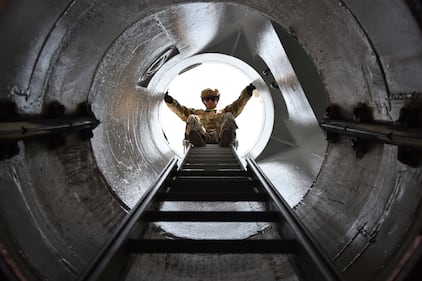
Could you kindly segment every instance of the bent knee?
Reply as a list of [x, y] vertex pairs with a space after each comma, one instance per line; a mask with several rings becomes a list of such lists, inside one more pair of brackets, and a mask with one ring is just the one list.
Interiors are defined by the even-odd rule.
[[198, 116], [194, 114], [192, 114], [188, 116], [187, 121], [188, 122], [192, 122], [196, 120], [197, 121], [199, 121], [200, 120]]
[[223, 123], [225, 121], [230, 121], [234, 122], [235, 120], [235, 119], [234, 115], [230, 112], [226, 112], [226, 114], [225, 112], [222, 119]]
[[233, 118], [234, 120], [234, 116], [232, 112], [225, 112], [224, 115], [224, 117], [229, 118]]

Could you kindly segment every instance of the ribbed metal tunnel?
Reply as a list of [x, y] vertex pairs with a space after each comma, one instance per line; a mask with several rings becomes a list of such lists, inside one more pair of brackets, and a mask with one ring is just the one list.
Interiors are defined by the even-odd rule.
[[[170, 148], [160, 127], [159, 109], [168, 79], [177, 75], [180, 65], [199, 54], [221, 53], [239, 59], [260, 73], [267, 68], [271, 74], [256, 77], [255, 83], [268, 110], [274, 113], [273, 129], [250, 152], [290, 204], [348, 280], [393, 280], [406, 270], [420, 251], [422, 182], [422, 170], [401, 164], [396, 158], [398, 147], [378, 144], [361, 159], [356, 158], [348, 139], [328, 147], [317, 122], [328, 104], [339, 104], [347, 117], [351, 117], [353, 108], [361, 101], [372, 107], [375, 120], [395, 121], [409, 94], [420, 95], [422, 87], [422, 42], [421, 29], [405, 1], [343, 1], [329, 0], [307, 1], [203, 1], [199, 3], [192, 1], [64, 1], [29, 1], [0, 1], [1, 67], [0, 99], [15, 101], [21, 114], [39, 115], [50, 101], [59, 101], [72, 113], [79, 103], [88, 101], [100, 123], [90, 143], [70, 138], [64, 146], [51, 150], [40, 140], [19, 142], [20, 154], [10, 159], [0, 161], [0, 242], [29, 280], [75, 280], [126, 212], [142, 195], [174, 153]], [[127, 280], [297, 280], [285, 257], [248, 255], [144, 255]], [[179, 51], [156, 72], [148, 86], [140, 86], [139, 80], [148, 68], [170, 47]], [[248, 228], [230, 229], [228, 234], [237, 236], [272, 235], [259, 225]], [[179, 235], [164, 226], [164, 231], [154, 235]]]

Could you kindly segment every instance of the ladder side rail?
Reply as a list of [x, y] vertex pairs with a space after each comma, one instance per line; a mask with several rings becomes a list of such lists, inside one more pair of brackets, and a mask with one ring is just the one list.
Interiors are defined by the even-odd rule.
[[280, 194], [275, 187], [265, 175], [254, 160], [248, 157], [246, 160], [248, 170], [250, 170], [254, 178], [258, 181], [262, 188], [266, 191], [273, 202], [274, 206], [281, 214], [285, 221], [285, 224], [289, 229], [307, 257], [312, 263], [306, 262], [306, 263], [315, 268], [316, 272], [320, 273], [322, 279], [318, 279], [314, 274], [310, 280], [343, 281], [344, 279], [337, 269], [333, 262], [326, 254], [319, 245], [302, 223], [295, 213], [293, 212], [288, 204]]
[[166, 184], [168, 178], [176, 171], [177, 167], [178, 158], [174, 156], [168, 163], [162, 171], [155, 182], [147, 190], [144, 195], [127, 215], [115, 230], [94, 259], [90, 262], [81, 275], [79, 281], [110, 280], [121, 280], [123, 275], [126, 274], [130, 264], [134, 257], [126, 248], [129, 235], [137, 235], [133, 232], [141, 232], [141, 225], [137, 222], [140, 222], [146, 211], [150, 206], [159, 190]]
[[192, 144], [189, 144], [189, 145], [186, 150], [181, 160], [180, 159], [180, 164], [177, 166], [179, 166], [178, 170], [184, 169], [183, 168], [183, 167], [192, 148]]
[[244, 166], [240, 158], [237, 153], [237, 152], [235, 148], [235, 147], [234, 143], [231, 147], [232, 150], [235, 158], [241, 168], [241, 170], [245, 171], [247, 170]]

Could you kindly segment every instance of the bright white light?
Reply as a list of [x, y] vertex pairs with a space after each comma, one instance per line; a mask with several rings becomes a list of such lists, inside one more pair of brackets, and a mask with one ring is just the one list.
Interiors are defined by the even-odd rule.
[[[200, 98], [201, 91], [206, 88], [218, 89], [220, 93], [220, 100], [216, 109], [221, 109], [236, 100], [244, 88], [252, 82], [251, 78], [245, 73], [239, 69], [231, 65], [217, 62], [207, 62], [198, 66], [175, 77], [170, 83], [168, 89], [169, 94], [176, 99], [183, 105], [190, 108], [201, 109], [206, 109]], [[261, 97], [254, 95], [249, 101], [241, 114], [235, 119], [239, 129], [237, 130], [238, 152], [240, 156], [246, 154], [256, 142], [261, 133], [263, 124], [263, 106]], [[185, 128], [185, 123], [170, 110], [164, 102], [161, 109], [161, 119], [163, 131], [171, 147], [179, 154], [183, 154], [183, 143]]]

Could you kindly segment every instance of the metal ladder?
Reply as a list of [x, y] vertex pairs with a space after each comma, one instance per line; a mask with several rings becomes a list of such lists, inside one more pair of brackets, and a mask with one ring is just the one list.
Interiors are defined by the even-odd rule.
[[[263, 192], [258, 190], [256, 181], [251, 178], [251, 173], [243, 169], [233, 149], [210, 144], [204, 147], [190, 149], [180, 169], [171, 174], [165, 185], [158, 192], [154, 200], [159, 201], [207, 202], [268, 201], [268, 196]], [[172, 240], [142, 239], [141, 238], [128, 240], [128, 248], [132, 251], [138, 253], [250, 253], [294, 253], [296, 246], [296, 241], [292, 239], [262, 240], [223, 240], [219, 239], [205, 240], [180, 239]], [[145, 220], [149, 222], [212, 222], [216, 223], [227, 222], [277, 222], [281, 220], [278, 212], [272, 211], [223, 211], [216, 209], [212, 211], [163, 211], [159, 209], [145, 212]]]
[[[343, 280], [330, 260], [312, 238], [289, 207], [252, 159], [246, 159], [247, 169], [243, 167], [233, 147], [221, 147], [210, 144], [204, 147], [190, 147], [178, 169], [176, 159], [171, 160], [160, 176], [155, 185], [151, 187], [128, 215], [99, 254], [82, 275], [80, 280], [122, 280], [136, 254], [149, 253], [256, 253], [289, 254], [292, 258], [292, 264], [297, 273], [299, 280]], [[168, 222], [211, 222], [215, 223], [232, 222], [242, 223], [253, 222], [267, 222], [274, 223], [282, 238], [272, 239], [150, 239], [145, 237], [151, 223]], [[191, 202], [231, 202], [248, 201], [261, 202], [266, 207], [265, 211], [224, 211], [216, 209], [209, 211], [165, 211], [161, 209], [162, 203], [170, 201]]]

